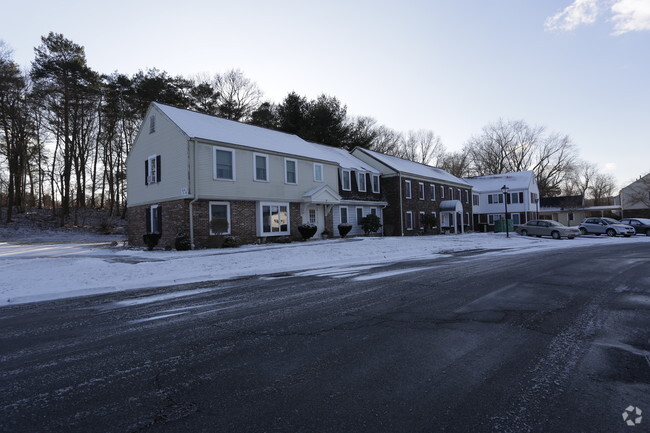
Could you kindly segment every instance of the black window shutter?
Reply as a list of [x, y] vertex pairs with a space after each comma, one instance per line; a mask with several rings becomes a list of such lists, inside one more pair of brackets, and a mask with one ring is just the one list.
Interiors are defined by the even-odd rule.
[[145, 185], [148, 185], [148, 160], [145, 160]]
[[152, 208], [148, 207], [144, 209], [146, 210], [145, 211], [146, 229], [146, 233], [151, 233], [151, 209]]
[[157, 155], [156, 158], [157, 180], [156, 178], [157, 182], [160, 182], [161, 180], [161, 155]]
[[524, 202], [524, 194], [525, 193], [521, 192], [519, 194], [519, 202], [522, 203]]
[[157, 216], [157, 225], [158, 225], [157, 229], [157, 233], [162, 233], [162, 210], [161, 206], [159, 206], [156, 208]]

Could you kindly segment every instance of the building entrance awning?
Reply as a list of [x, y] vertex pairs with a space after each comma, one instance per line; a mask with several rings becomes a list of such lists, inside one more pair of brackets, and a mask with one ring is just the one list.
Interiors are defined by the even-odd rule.
[[440, 204], [440, 212], [457, 212], [461, 213], [463, 212], [463, 208], [461, 202], [458, 200], [445, 200], [447, 201], [442, 201]]

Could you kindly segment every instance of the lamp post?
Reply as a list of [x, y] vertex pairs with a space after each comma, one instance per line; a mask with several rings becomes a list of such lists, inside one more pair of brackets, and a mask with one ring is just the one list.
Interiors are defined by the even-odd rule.
[[506, 234], [509, 239], [508, 217], [508, 211], [507, 207], [508, 193], [509, 189], [505, 184], [501, 189], [504, 195], [505, 213], [505, 222]]
[[536, 195], [534, 202], [535, 200], [536, 206], [536, 219], [539, 219], [539, 199]]

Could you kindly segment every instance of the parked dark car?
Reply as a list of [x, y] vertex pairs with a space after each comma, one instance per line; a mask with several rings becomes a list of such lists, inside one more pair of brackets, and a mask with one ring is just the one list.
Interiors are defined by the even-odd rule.
[[636, 234], [645, 234], [646, 236], [650, 236], [650, 219], [642, 218], [625, 218], [620, 221], [623, 225], [624, 224], [632, 226], [635, 230]]
[[531, 220], [525, 224], [516, 226], [515, 229], [521, 236], [535, 236], [539, 237], [544, 236], [550, 236], [557, 240], [564, 237], [571, 239], [581, 234], [577, 227], [568, 227], [558, 222], [550, 220]]
[[617, 220], [611, 218], [597, 217], [592, 217], [591, 218], [587, 218], [578, 226], [583, 235], [590, 234], [600, 235], [601, 234], [606, 234], [611, 237], [622, 235], [628, 238], [636, 233], [633, 227], [628, 225], [622, 224]]

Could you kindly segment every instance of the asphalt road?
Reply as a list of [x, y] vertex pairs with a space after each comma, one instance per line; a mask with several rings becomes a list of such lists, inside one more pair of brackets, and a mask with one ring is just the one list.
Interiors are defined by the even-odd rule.
[[[650, 431], [650, 252], [645, 243], [510, 255], [478, 252], [380, 267], [311, 272], [199, 284], [0, 308], [0, 432], [599, 432]], [[644, 411], [641, 425], [627, 427], [621, 414], [630, 404]]]

